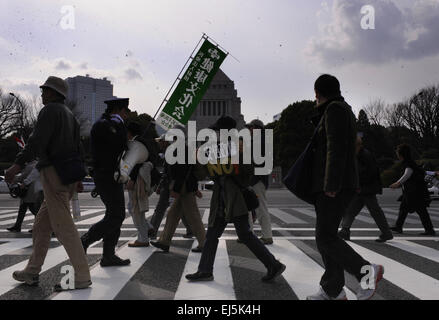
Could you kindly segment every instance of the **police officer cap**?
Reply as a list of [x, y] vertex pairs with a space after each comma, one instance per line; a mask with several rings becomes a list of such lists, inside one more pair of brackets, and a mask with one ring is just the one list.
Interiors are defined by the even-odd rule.
[[128, 109], [129, 102], [129, 98], [114, 98], [116, 99], [111, 99], [103, 102], [106, 104], [107, 104], [108, 108], [113, 109], [115, 108], [120, 109], [125, 109], [129, 112], [131, 112], [129, 108]]
[[211, 126], [209, 128], [214, 130], [227, 129], [229, 130], [232, 129], [236, 128], [237, 124], [235, 120], [232, 118], [228, 116], [223, 116], [220, 118]]

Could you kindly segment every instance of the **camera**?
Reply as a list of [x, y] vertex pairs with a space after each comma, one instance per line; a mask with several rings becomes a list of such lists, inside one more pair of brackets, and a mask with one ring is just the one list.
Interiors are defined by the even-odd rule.
[[26, 196], [28, 189], [28, 187], [21, 188], [20, 185], [15, 183], [9, 186], [9, 189], [11, 197], [16, 198], [23, 198]]

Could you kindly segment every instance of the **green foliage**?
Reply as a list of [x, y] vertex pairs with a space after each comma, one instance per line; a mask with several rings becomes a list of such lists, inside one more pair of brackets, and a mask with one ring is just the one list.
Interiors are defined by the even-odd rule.
[[388, 169], [395, 163], [395, 160], [393, 158], [389, 158], [383, 157], [378, 159], [377, 160], [377, 164], [381, 171]]
[[284, 175], [294, 163], [298, 157], [304, 150], [310, 139], [314, 130], [314, 127], [311, 122], [311, 118], [314, 114], [314, 110], [315, 102], [311, 101], [301, 101], [288, 106], [283, 112], [280, 120], [266, 126], [274, 130], [274, 162], [276, 166], [281, 166]]
[[368, 117], [366, 113], [362, 108], [359, 113], [357, 124], [357, 128], [358, 132], [363, 132], [363, 133], [369, 130], [371, 125], [370, 124]]
[[435, 148], [431, 148], [422, 152], [421, 158], [422, 157], [424, 159], [439, 159], [439, 150]]
[[439, 171], [439, 158], [436, 158], [432, 159], [423, 159], [419, 160], [419, 164], [426, 170], [429, 171]]
[[402, 163], [399, 161], [396, 163], [390, 168], [382, 172], [381, 177], [383, 185], [385, 188], [389, 187], [391, 184], [399, 180], [403, 173]]

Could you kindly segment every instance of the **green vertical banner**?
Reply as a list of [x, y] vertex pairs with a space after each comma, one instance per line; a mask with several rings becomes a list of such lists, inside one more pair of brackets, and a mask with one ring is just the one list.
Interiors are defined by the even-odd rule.
[[176, 124], [185, 126], [194, 112], [208, 88], [213, 78], [219, 69], [227, 54], [225, 53], [207, 39], [205, 40], [181, 79], [156, 121], [156, 123], [166, 130], [173, 128]]

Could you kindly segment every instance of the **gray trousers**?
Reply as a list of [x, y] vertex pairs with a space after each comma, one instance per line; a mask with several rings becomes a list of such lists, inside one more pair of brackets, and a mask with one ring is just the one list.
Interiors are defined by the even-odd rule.
[[383, 235], [391, 235], [392, 233], [388, 224], [387, 220], [383, 211], [379, 205], [376, 195], [362, 195], [356, 194], [351, 201], [343, 217], [342, 224], [342, 228], [350, 229], [356, 216], [358, 215], [364, 206], [366, 206], [375, 222]]

